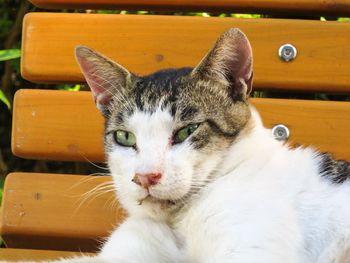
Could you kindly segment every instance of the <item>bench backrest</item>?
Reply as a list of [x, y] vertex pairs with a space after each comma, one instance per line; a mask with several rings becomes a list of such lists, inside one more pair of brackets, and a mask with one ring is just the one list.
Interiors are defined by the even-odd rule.
[[[114, 59], [137, 74], [145, 74], [163, 68], [187, 66], [194, 66], [223, 31], [231, 27], [239, 27], [246, 33], [251, 41], [254, 54], [255, 90], [276, 91], [346, 93], [350, 92], [350, 37], [350, 24], [332, 21], [281, 19], [239, 19], [235, 18], [146, 15], [31, 13], [24, 18], [21, 70], [24, 77], [30, 81], [44, 83], [82, 83], [83, 78], [74, 59], [73, 52], [75, 46], [81, 44], [89, 46]], [[76, 207], [84, 193], [91, 189], [98, 189], [98, 185], [111, 179], [102, 177], [94, 178], [66, 175], [16, 173], [10, 175], [6, 183], [1, 220], [1, 232], [6, 244], [11, 247], [42, 248], [93, 251], [97, 246], [96, 238], [105, 237], [124, 216], [118, 206], [110, 210], [104, 208], [107, 201], [114, 197], [110, 194], [92, 201], [92, 205], [81, 205], [77, 213]], [[14, 154], [26, 158], [73, 161], [104, 161], [101, 135], [104, 122], [94, 105], [89, 92], [72, 92], [45, 90], [22, 90], [16, 94], [14, 110], [12, 144]], [[262, 114], [264, 124], [270, 128], [282, 123], [290, 129], [290, 143], [295, 144], [311, 144], [323, 151], [333, 152], [337, 158], [350, 159], [350, 102], [318, 101], [283, 99], [255, 98], [251, 101]], [[333, 15], [342, 16], [350, 14], [350, 4], [347, 0], [327, 1], [305, 0], [272, 0], [267, 3], [260, 1], [158, 0], [147, 1], [135, 0], [103, 0], [99, 1], [85, 0], [31, 0], [38, 6], [48, 8], [89, 8], [140, 9], [168, 11], [184, 10], [188, 11], [247, 12], [292, 15]], [[297, 58], [288, 62], [282, 60], [277, 52], [285, 44], [292, 44], [297, 50]]]

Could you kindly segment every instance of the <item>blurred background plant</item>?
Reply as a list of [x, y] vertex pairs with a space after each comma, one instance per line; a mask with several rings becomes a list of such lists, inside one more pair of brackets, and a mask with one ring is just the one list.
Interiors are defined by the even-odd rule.
[[[0, 184], [2, 185], [6, 175], [12, 167], [13, 161], [11, 161], [10, 141], [11, 113], [11, 107], [13, 99], [13, 95], [15, 91], [14, 86], [19, 86], [18, 80], [19, 72], [20, 42], [21, 28], [23, 16], [30, 9], [30, 4], [26, 2], [0, 0], [0, 75], [1, 79], [0, 90], [0, 139]], [[0, 192], [0, 198], [2, 195], [2, 186]]]

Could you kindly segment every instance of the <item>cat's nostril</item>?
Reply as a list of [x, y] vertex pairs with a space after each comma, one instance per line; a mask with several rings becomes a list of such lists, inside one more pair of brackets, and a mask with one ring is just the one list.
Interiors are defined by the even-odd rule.
[[147, 174], [136, 173], [133, 179], [131, 180], [135, 183], [145, 188], [149, 188], [150, 186], [155, 185], [159, 182], [162, 176], [162, 174], [160, 173], [145, 173]]

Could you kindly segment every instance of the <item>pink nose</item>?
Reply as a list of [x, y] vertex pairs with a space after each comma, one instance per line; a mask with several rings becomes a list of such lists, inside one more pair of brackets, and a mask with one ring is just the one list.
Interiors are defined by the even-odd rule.
[[159, 182], [162, 176], [162, 174], [160, 173], [145, 173], [147, 174], [136, 173], [132, 181], [137, 184], [142, 186], [143, 188], [147, 188], [147, 190], [150, 186], [155, 185]]

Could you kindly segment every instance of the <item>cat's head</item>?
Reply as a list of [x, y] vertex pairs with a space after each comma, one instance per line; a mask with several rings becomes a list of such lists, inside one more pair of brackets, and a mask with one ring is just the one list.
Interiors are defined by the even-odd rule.
[[147, 76], [136, 76], [123, 67], [89, 48], [80, 46], [76, 48], [76, 57], [87, 82], [91, 89], [96, 105], [105, 117], [105, 148], [108, 164], [114, 180], [120, 202], [131, 213], [144, 212], [157, 215], [163, 211], [176, 209], [186, 203], [190, 197], [217, 176], [216, 172], [226, 153], [250, 118], [250, 112], [247, 100], [252, 87], [252, 52], [248, 39], [239, 29], [230, 29], [221, 36], [210, 51], [194, 69], [188, 68], [163, 70]]

